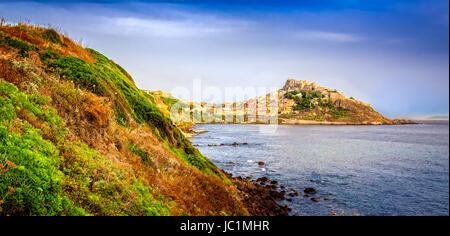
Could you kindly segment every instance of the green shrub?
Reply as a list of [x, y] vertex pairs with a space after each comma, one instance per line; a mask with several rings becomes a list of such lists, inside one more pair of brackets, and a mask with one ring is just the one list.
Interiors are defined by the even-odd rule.
[[28, 52], [33, 51], [37, 51], [38, 49], [36, 46], [23, 41], [15, 38], [12, 38], [8, 36], [4, 36], [0, 35], [0, 45], [3, 44], [5, 44], [11, 47], [15, 48], [19, 50], [19, 55], [20, 53], [22, 57], [28, 57]]
[[52, 61], [56, 59], [59, 59], [61, 56], [50, 47], [45, 50], [46, 51], [40, 52], [39, 56], [42, 62], [47, 65]]
[[[129, 122], [119, 99], [123, 98], [127, 102], [134, 119], [137, 123], [146, 124], [150, 127], [155, 135], [162, 141], [167, 143], [170, 149], [176, 150], [177, 155], [190, 164], [209, 174], [217, 172], [217, 167], [212, 164], [204, 165], [198, 163], [204, 163], [206, 158], [202, 157], [199, 153], [185, 137], [169, 118], [165, 117], [155, 105], [153, 97], [137, 88], [126, 71], [115, 63], [95, 50], [89, 49], [91, 53], [97, 60], [94, 64], [74, 57], [63, 57], [52, 61], [51, 66], [57, 68], [63, 77], [72, 80], [77, 84], [99, 95], [106, 96], [114, 93], [115, 101], [114, 100], [115, 107], [114, 108], [116, 121], [121, 125], [127, 127]], [[112, 86], [113, 91], [107, 92], [103, 84], [107, 84]]]
[[59, 44], [61, 45], [66, 46], [62, 41], [60, 35], [55, 31], [57, 30], [51, 29], [45, 29], [43, 33], [42, 34], [42, 38], [43, 38], [53, 43]]
[[5, 166], [9, 160], [17, 166], [17, 168], [12, 168], [0, 174], [0, 196], [3, 201], [1, 205], [2, 210], [0, 215], [8, 214], [15, 215], [55, 215], [62, 214], [63, 210], [63, 202], [67, 200], [62, 197], [61, 179], [63, 174], [58, 170], [60, 160], [57, 149], [51, 142], [44, 140], [40, 134], [39, 130], [34, 129], [27, 123], [22, 123], [22, 134], [18, 132], [9, 132], [11, 124], [0, 123], [0, 163]]
[[[63, 175], [58, 169], [60, 161], [59, 152], [53, 143], [43, 139], [41, 130], [33, 128], [28, 122], [18, 119], [18, 112], [22, 112], [26, 111], [34, 116], [41, 117], [45, 120], [45, 125], [52, 126], [56, 126], [60, 125], [60, 121], [50, 109], [44, 106], [49, 100], [45, 97], [35, 95], [31, 96], [19, 92], [16, 86], [6, 82], [0, 82], [0, 104], [2, 108], [0, 110], [0, 166], [4, 168], [0, 173], [0, 197], [1, 201], [0, 208], [0, 215], [10, 214], [11, 215], [56, 215], [63, 214], [65, 210], [63, 206], [70, 206], [71, 204], [69, 200], [62, 196], [61, 179]], [[58, 130], [58, 126], [53, 129]]]
[[64, 157], [62, 168], [65, 175], [64, 182], [64, 188], [68, 197], [79, 207], [84, 209], [87, 214], [96, 215], [131, 215], [135, 216], [144, 215], [170, 215], [170, 205], [176, 204], [170, 200], [163, 197], [150, 188], [145, 186], [140, 179], [132, 178], [121, 169], [114, 167], [111, 162], [98, 153], [82, 143], [74, 143], [72, 144], [65, 144], [62, 153]]
[[348, 115], [349, 110], [345, 108], [341, 107], [337, 107], [332, 110], [332, 114], [333, 118], [338, 119], [345, 117], [349, 116]]
[[133, 143], [129, 143], [128, 148], [130, 151], [137, 155], [141, 157], [141, 158], [144, 163], [148, 163], [150, 161], [150, 157], [149, 154], [138, 146]]
[[39, 125], [60, 133], [63, 138], [65, 133], [64, 125], [54, 109], [48, 107], [49, 98], [38, 95], [29, 96], [18, 91], [17, 87], [7, 82], [0, 82], [0, 215], [170, 215], [170, 210], [175, 204], [144, 185], [140, 179], [132, 178], [122, 170], [114, 167], [110, 161], [83, 143], [66, 142], [61, 138], [51, 141], [43, 138], [43, 130], [37, 129], [19, 118], [23, 113], [34, 116], [42, 120]]
[[90, 65], [90, 63], [83, 60], [77, 57], [67, 56], [55, 60], [51, 62], [50, 66], [57, 69], [62, 77], [63, 78], [73, 81], [76, 84], [98, 95], [102, 96], [106, 94], [106, 89], [103, 84], [99, 79], [101, 76], [95, 68]]

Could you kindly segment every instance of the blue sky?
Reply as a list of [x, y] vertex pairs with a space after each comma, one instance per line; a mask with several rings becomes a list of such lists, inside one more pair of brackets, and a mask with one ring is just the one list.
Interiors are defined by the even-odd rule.
[[0, 15], [12, 22], [24, 20], [57, 28], [86, 45], [100, 51], [126, 68], [134, 78], [138, 86], [145, 89], [170, 91], [177, 86], [192, 88], [192, 79], [201, 79], [204, 86], [250, 86], [281, 87], [287, 78], [311, 80], [323, 86], [337, 89], [348, 95], [369, 103], [377, 110], [390, 117], [413, 117], [433, 115], [449, 115], [449, 2], [445, 0], [411, 0], [407, 1], [361, 0], [340, 1], [336, 0], [320, 1], [309, 0], [299, 1], [272, 1], [266, 0], [220, 1], [94, 1], [16, 1], [0, 0]]

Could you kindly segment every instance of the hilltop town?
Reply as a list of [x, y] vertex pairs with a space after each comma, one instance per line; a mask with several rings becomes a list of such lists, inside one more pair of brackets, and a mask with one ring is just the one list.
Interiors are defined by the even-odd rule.
[[304, 80], [300, 80], [288, 79], [282, 89], [260, 96], [245, 100], [234, 102], [225, 102], [221, 104], [214, 104], [203, 102], [181, 101], [164, 92], [147, 92], [159, 98], [160, 102], [158, 107], [164, 110], [166, 115], [170, 116], [180, 124], [192, 123], [196, 124], [207, 123], [259, 123], [298, 124], [325, 124], [348, 125], [358, 125], [411, 124], [415, 122], [403, 119], [398, 119], [392, 120], [375, 111], [370, 104], [357, 100], [352, 97], [348, 97], [334, 89], [330, 89], [320, 86], [313, 82], [308, 82]]

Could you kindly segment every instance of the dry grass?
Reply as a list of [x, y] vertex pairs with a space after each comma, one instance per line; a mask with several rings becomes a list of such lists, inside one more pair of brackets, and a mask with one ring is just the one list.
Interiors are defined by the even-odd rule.
[[[131, 178], [136, 177], [145, 180], [144, 184], [172, 199], [177, 203], [178, 207], [174, 207], [172, 214], [178, 215], [185, 212], [191, 215], [214, 215], [223, 214], [248, 215], [247, 211], [243, 205], [236, 189], [216, 177], [206, 175], [194, 167], [187, 164], [168, 150], [147, 125], [139, 125], [131, 119], [129, 127], [124, 127], [117, 124], [113, 116], [111, 100], [117, 100], [124, 109], [128, 109], [126, 101], [122, 99], [115, 99], [114, 87], [108, 86], [110, 98], [101, 97], [76, 87], [71, 81], [60, 79], [58, 74], [44, 69], [37, 52], [31, 52], [28, 58], [21, 57], [17, 51], [0, 46], [0, 79], [10, 82], [29, 93], [37, 93], [51, 97], [50, 105], [58, 111], [58, 115], [64, 120], [68, 132], [65, 138], [67, 142], [83, 142], [111, 161], [115, 167], [122, 169]], [[41, 50], [50, 46], [61, 55], [74, 56], [87, 61], [94, 61], [92, 55], [80, 45], [72, 41], [64, 35], [59, 36], [64, 45], [57, 44], [46, 41], [40, 37], [45, 28], [38, 26], [20, 23], [16, 25], [0, 23], [0, 32], [35, 45]], [[129, 143], [133, 143], [149, 154], [151, 164], [143, 162], [140, 157], [133, 153], [127, 148]], [[22, 114], [32, 125], [38, 128], [42, 128], [38, 119]], [[48, 139], [53, 139], [49, 133]]]
[[64, 56], [72, 56], [80, 58], [89, 62], [95, 62], [95, 58], [82, 46], [60, 32], [58, 34], [63, 45], [51, 42], [42, 38], [42, 34], [48, 29], [44, 27], [36, 25], [27, 24], [22, 22], [17, 23], [19, 24], [7, 24], [3, 23], [0, 28], [2, 32], [6, 34], [14, 37], [34, 45], [41, 49], [45, 49], [50, 47], [59, 53]]
[[103, 128], [107, 126], [110, 120], [110, 115], [111, 117], [112, 112], [110, 108], [110, 103], [108, 103], [106, 98], [99, 97], [89, 92], [85, 94], [86, 102], [85, 111], [90, 115], [91, 115], [94, 120], [94, 121], [98, 126], [99, 128]]

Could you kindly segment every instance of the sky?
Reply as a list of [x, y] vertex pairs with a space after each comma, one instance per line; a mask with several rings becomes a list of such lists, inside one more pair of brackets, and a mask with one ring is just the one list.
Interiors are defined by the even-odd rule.
[[374, 109], [391, 118], [403, 117], [415, 118], [440, 115], [448, 116], [449, 110], [449, 0], [349, 0], [345, 1], [333, 0], [318, 1], [314, 0], [289, 1], [249, 0], [184, 1], [180, 0], [138, 1], [108, 1], [96, 0], [42, 1], [0, 0], [0, 15], [11, 23], [22, 21], [53, 27], [57, 29], [88, 47], [95, 49], [123, 66], [133, 77], [141, 89], [170, 91], [179, 86], [193, 90], [193, 80], [200, 80], [203, 88], [214, 86], [221, 88], [238, 86], [245, 87], [253, 86], [280, 89], [288, 78], [315, 82], [322, 86], [337, 90], [372, 105]]

